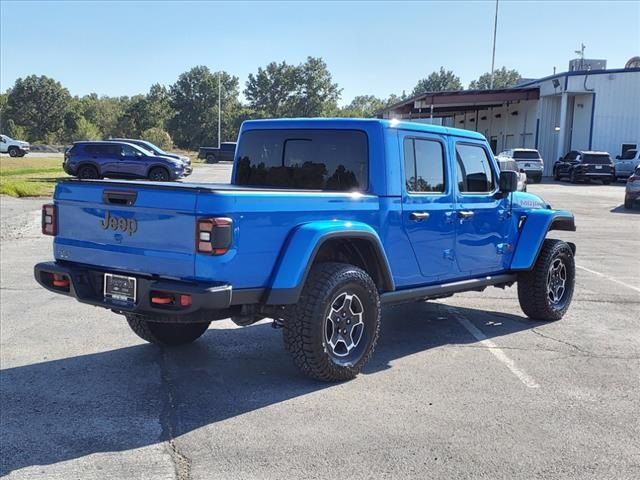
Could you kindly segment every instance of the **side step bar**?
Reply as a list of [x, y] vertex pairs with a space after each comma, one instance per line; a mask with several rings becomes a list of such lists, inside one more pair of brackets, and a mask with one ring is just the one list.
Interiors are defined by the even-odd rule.
[[419, 300], [446, 297], [458, 292], [469, 291], [479, 291], [483, 290], [488, 286], [505, 286], [514, 283], [517, 279], [517, 274], [502, 274], [494, 276], [490, 276], [442, 284], [395, 291], [382, 294], [380, 298], [382, 305], [388, 305], [406, 303]]

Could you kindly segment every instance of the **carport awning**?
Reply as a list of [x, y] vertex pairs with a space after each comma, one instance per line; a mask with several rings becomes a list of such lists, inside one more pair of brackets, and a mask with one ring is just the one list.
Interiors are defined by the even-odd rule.
[[499, 107], [505, 104], [520, 101], [537, 100], [541, 97], [538, 86], [530, 88], [517, 88], [486, 90], [476, 90], [437, 92], [426, 92], [392, 105], [378, 112], [378, 116], [382, 118], [397, 116], [403, 118], [416, 118], [443, 117], [461, 113], [488, 109], [492, 107]]

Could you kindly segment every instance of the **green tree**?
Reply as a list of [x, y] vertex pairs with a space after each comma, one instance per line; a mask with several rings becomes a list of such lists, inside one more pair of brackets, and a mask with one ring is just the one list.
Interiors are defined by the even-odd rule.
[[341, 109], [340, 116], [350, 117], [371, 118], [375, 117], [377, 112], [381, 109], [385, 107], [386, 103], [385, 101], [373, 95], [361, 95], [355, 97], [349, 104]]
[[[508, 70], [503, 65], [503, 67], [494, 71], [494, 75], [493, 88], [506, 88], [514, 86], [521, 80], [521, 76], [516, 69]], [[477, 80], [470, 82], [469, 89], [476, 90], [485, 90], [491, 88], [491, 72], [486, 72], [480, 76]]]
[[123, 132], [120, 130], [122, 118], [131, 100], [129, 97], [111, 97], [105, 96], [99, 97], [97, 94], [93, 93], [73, 100], [78, 103], [77, 110], [80, 114], [97, 127], [105, 138], [122, 136]]
[[412, 96], [427, 92], [454, 91], [462, 90], [463, 88], [461, 81], [452, 71], [446, 70], [441, 66], [439, 71], [432, 72], [429, 76], [419, 81], [413, 89]]
[[8, 119], [6, 123], [4, 130], [8, 136], [14, 139], [20, 140], [24, 140], [27, 136], [25, 128], [21, 126], [15, 124], [15, 123], [12, 119]]
[[265, 68], [259, 67], [256, 75], [249, 74], [244, 93], [250, 108], [254, 110], [262, 117], [272, 117], [276, 118], [289, 115], [292, 109], [292, 104], [296, 90], [297, 68], [284, 62], [281, 63], [271, 62]]
[[[175, 115], [168, 121], [168, 130], [177, 145], [182, 148], [189, 148], [194, 149], [201, 145], [210, 145], [217, 144], [218, 110], [218, 73], [212, 73], [206, 66], [198, 66], [182, 74], [170, 90], [171, 106], [175, 111]], [[222, 131], [222, 140], [236, 137], [237, 131], [233, 119], [241, 106], [238, 99], [239, 91], [239, 85], [238, 78], [225, 72], [220, 72], [221, 83]]]
[[308, 57], [305, 63], [298, 66], [296, 70], [296, 90], [293, 103], [293, 109], [289, 114], [294, 117], [321, 117], [336, 112], [338, 108], [337, 103], [340, 98], [342, 89], [340, 89], [337, 83], [333, 83], [331, 74], [328, 69], [326, 64], [320, 57]]
[[7, 104], [7, 116], [17, 124], [26, 127], [29, 140], [41, 140], [47, 137], [54, 138], [62, 134], [64, 117], [70, 103], [71, 97], [67, 89], [54, 79], [44, 76], [31, 75], [25, 78], [18, 78], [8, 95]]
[[172, 148], [172, 141], [169, 133], [162, 129], [158, 127], [152, 127], [142, 132], [141, 137], [142, 139], [152, 143], [165, 150]]
[[98, 128], [93, 124], [83, 117], [80, 117], [76, 125], [75, 131], [73, 132], [71, 140], [73, 141], [84, 140], [97, 140], [101, 138], [101, 134]]

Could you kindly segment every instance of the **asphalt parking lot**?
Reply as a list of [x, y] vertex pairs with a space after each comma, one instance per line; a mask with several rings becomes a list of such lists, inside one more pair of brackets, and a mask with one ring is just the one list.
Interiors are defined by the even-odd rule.
[[[640, 211], [623, 211], [624, 185], [573, 185], [566, 183], [542, 183], [528, 188], [556, 207], [574, 211], [579, 231], [553, 233], [577, 244], [577, 285], [572, 308], [562, 321], [547, 324], [526, 320], [518, 305], [515, 287], [460, 294], [445, 300], [384, 309], [380, 342], [372, 360], [357, 380], [337, 385], [318, 383], [301, 376], [284, 350], [280, 333], [266, 321], [242, 329], [227, 320], [213, 323], [208, 332], [194, 345], [163, 351], [138, 339], [119, 316], [40, 289], [32, 278], [33, 264], [51, 257], [51, 240], [39, 235], [39, 200], [1, 199], [0, 435], [1, 473], [9, 478], [262, 479], [301, 478], [359, 479], [366, 478], [514, 478], [640, 479]], [[229, 175], [229, 165], [213, 165], [196, 168], [193, 180], [225, 181]]]

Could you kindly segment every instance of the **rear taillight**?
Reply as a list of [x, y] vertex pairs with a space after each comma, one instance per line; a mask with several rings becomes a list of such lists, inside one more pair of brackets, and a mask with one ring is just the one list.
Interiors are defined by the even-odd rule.
[[231, 218], [208, 218], [204, 219], [198, 219], [196, 231], [196, 248], [197, 252], [213, 255], [224, 255], [229, 249], [232, 242], [232, 229], [233, 227]]
[[57, 235], [57, 207], [53, 204], [45, 204], [42, 208], [42, 233], [46, 235]]

